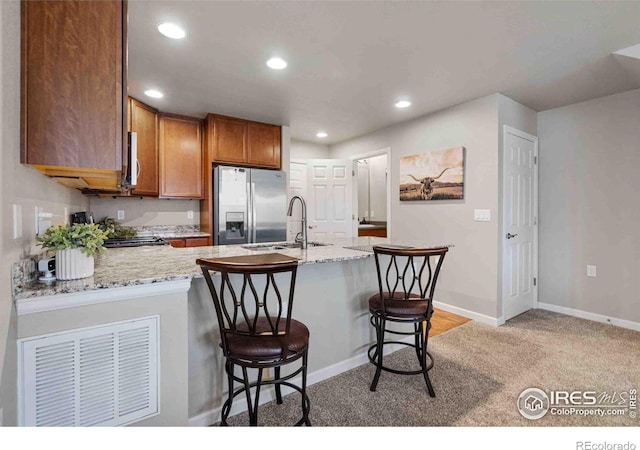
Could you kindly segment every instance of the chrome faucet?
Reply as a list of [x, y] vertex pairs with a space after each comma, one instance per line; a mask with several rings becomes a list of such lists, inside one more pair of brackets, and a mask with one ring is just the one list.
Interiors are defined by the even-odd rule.
[[287, 215], [290, 216], [292, 215], [292, 210], [296, 199], [300, 200], [302, 211], [301, 222], [302, 226], [302, 230], [297, 234], [295, 238], [295, 242], [300, 242], [302, 246], [302, 249], [307, 249], [307, 221], [306, 204], [304, 200], [301, 196], [296, 195], [291, 198], [288, 208]]

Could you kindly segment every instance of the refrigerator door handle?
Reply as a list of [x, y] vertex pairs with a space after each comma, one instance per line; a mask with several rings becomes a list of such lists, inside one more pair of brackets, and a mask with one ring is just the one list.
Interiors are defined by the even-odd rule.
[[257, 232], [256, 228], [257, 222], [256, 212], [255, 199], [255, 183], [252, 182], [250, 185], [251, 187], [250, 191], [251, 203], [250, 208], [251, 206], [252, 238], [252, 242], [257, 242]]
[[251, 176], [247, 175], [246, 190], [246, 199], [247, 197], [246, 206], [246, 215], [245, 234], [247, 243], [252, 243], [254, 242], [252, 238], [253, 234], [253, 227], [254, 227], [252, 211], [253, 207], [253, 199], [251, 193], [251, 186], [250, 177]]

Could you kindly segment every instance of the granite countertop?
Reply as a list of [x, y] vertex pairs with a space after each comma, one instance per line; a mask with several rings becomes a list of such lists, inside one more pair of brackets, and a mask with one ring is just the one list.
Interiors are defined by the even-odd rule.
[[200, 258], [213, 258], [252, 255], [264, 253], [278, 253], [298, 258], [300, 265], [352, 260], [372, 257], [371, 246], [377, 244], [387, 244], [432, 247], [453, 246], [436, 243], [429, 245], [425, 242], [400, 241], [376, 237], [354, 237], [354, 238], [326, 241], [332, 245], [310, 247], [306, 250], [296, 249], [268, 249], [252, 250], [244, 248], [240, 245], [211, 246], [184, 248], [175, 248], [168, 246], [149, 246], [108, 249], [97, 256], [95, 263], [95, 271], [94, 276], [78, 280], [62, 281], [46, 284], [35, 281], [23, 284], [14, 281], [13, 295], [15, 300], [60, 294], [76, 293], [85, 291], [147, 284], [202, 277], [201, 268], [194, 262]]

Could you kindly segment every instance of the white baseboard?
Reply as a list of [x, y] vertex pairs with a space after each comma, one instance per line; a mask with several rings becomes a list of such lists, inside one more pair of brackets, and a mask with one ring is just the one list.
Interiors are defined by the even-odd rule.
[[436, 301], [433, 301], [434, 308], [439, 309], [465, 317], [487, 325], [496, 326], [496, 327], [503, 324], [504, 320], [502, 317], [496, 318], [489, 316], [465, 309]]
[[594, 321], [613, 325], [636, 331], [640, 331], [640, 323], [622, 319], [607, 316], [576, 309], [556, 305], [542, 302], [538, 302], [537, 308], [580, 318]]

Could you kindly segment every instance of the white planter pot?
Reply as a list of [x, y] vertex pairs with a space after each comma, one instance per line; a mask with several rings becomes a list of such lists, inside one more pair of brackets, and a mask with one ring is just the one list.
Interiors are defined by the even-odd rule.
[[83, 278], [91, 276], [94, 274], [94, 258], [86, 255], [78, 248], [73, 249], [57, 250], [56, 253], [56, 278], [59, 280], [70, 280]]

